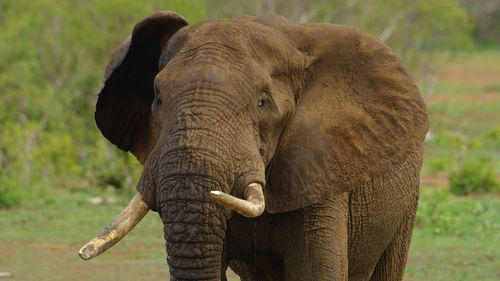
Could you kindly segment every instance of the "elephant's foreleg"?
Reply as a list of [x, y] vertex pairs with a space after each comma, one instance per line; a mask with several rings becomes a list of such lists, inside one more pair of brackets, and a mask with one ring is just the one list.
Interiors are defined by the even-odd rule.
[[304, 216], [302, 237], [303, 241], [303, 245], [296, 248], [285, 256], [285, 270], [286, 280], [347, 280], [348, 266], [347, 246], [348, 244], [348, 194], [344, 193], [328, 199], [321, 203], [304, 208]]

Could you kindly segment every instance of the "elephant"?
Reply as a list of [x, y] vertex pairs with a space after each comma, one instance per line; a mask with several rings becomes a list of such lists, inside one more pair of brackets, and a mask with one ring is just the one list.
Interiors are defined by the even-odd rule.
[[105, 71], [103, 86], [98, 96], [95, 113], [96, 124], [104, 136], [120, 149], [134, 154], [143, 167], [135, 196], [115, 220], [79, 251], [82, 259], [89, 259], [103, 252], [125, 236], [149, 210], [157, 212], [162, 220], [170, 280], [225, 280], [228, 266], [244, 280], [402, 280], [409, 250], [419, 197], [419, 176], [423, 159], [424, 139], [429, 126], [425, 103], [411, 75], [392, 50], [376, 38], [357, 28], [325, 23], [288, 23], [284, 17], [274, 14], [262, 16], [238, 16], [228, 19], [210, 19], [192, 24], [175, 12], [162, 11], [151, 14], [136, 24], [132, 32], [114, 51]]

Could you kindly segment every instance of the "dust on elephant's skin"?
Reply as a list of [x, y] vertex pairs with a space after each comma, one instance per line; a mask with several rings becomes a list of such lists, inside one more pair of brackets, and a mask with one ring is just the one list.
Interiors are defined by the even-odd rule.
[[[428, 129], [428, 119], [423, 99], [406, 69], [392, 51], [377, 39], [359, 29], [331, 24], [289, 24], [282, 16], [270, 15], [258, 17], [240, 16], [230, 19], [211, 19], [191, 25], [181, 16], [173, 12], [157, 12], [137, 23], [132, 33], [114, 52], [105, 72], [105, 82], [98, 99], [95, 116], [98, 127], [106, 138], [121, 149], [132, 152], [145, 167], [137, 186], [138, 194], [134, 200], [159, 213], [163, 223], [171, 280], [225, 280], [225, 272], [228, 265], [245, 280], [402, 280], [418, 201], [419, 174], [422, 162], [424, 136]], [[121, 218], [109, 228], [125, 234], [130, 228], [132, 219]], [[221, 196], [223, 205], [210, 196], [212, 190]], [[132, 217], [142, 217], [135, 211], [129, 211]], [[102, 250], [112, 245], [103, 241]], [[99, 239], [108, 239], [106, 232]]]

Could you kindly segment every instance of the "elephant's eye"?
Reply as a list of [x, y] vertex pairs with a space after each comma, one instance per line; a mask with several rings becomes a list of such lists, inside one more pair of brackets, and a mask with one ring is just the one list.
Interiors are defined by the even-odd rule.
[[270, 95], [267, 91], [263, 91], [259, 99], [258, 106], [259, 107], [263, 107], [269, 104], [270, 102]]
[[258, 105], [259, 107], [263, 107], [268, 101], [268, 99], [264, 97], [262, 97], [259, 101]]

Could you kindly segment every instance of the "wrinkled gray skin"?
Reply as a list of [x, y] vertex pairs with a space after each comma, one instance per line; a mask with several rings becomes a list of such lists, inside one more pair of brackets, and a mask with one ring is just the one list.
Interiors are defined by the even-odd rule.
[[[239, 17], [227, 20], [213, 19], [190, 25], [180, 16], [171, 12], [158, 12], [137, 24], [132, 35], [115, 51], [106, 71], [106, 80], [97, 104], [96, 121], [103, 134], [118, 147], [135, 154], [145, 168], [137, 188], [151, 210], [158, 212], [163, 222], [171, 280], [225, 280], [225, 272], [228, 265], [245, 280], [402, 280], [417, 206], [423, 140], [428, 127], [424, 103], [412, 79], [392, 51], [376, 39], [358, 29], [326, 24], [288, 24], [281, 16]], [[219, 190], [240, 198], [245, 187], [253, 182], [264, 185], [266, 213], [251, 220], [233, 212], [210, 197], [210, 191]]]

